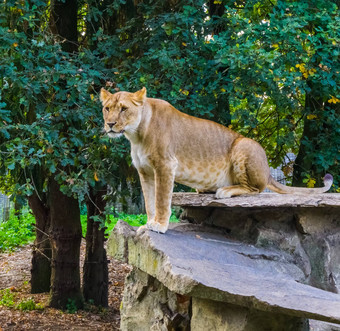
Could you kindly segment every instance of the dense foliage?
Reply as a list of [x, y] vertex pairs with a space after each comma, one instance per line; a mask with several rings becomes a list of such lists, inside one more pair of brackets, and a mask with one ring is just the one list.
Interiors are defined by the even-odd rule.
[[[104, 223], [106, 214], [111, 214], [110, 206], [120, 204], [124, 209], [133, 204], [142, 205], [138, 179], [131, 163], [128, 143], [125, 139], [110, 141], [101, 134], [102, 119], [98, 94], [102, 86], [114, 92], [121, 90], [135, 91], [145, 85], [149, 96], [163, 98], [186, 113], [220, 122], [261, 143], [267, 152], [270, 165], [278, 166], [289, 151], [297, 155], [294, 166], [290, 163], [284, 167], [285, 174], [294, 169], [293, 184], [319, 185], [326, 171], [334, 175], [334, 190], [339, 190], [340, 135], [339, 50], [339, 6], [335, 0], [298, 1], [294, 0], [222, 0], [172, 1], [148, 0], [5, 0], [0, 2], [0, 190], [11, 193], [18, 205], [21, 197], [27, 197], [41, 229], [46, 230], [37, 234], [33, 255], [31, 284], [44, 285], [39, 291], [51, 289], [51, 306], [65, 306], [70, 298], [81, 308], [83, 300], [95, 300], [98, 305], [107, 305], [107, 260], [104, 245], [104, 230], [97, 221]], [[80, 291], [79, 250], [81, 235], [79, 202], [87, 207], [86, 253], [83, 276], [84, 289]], [[50, 264], [44, 257], [51, 253], [54, 263]], [[69, 247], [69, 251], [57, 249], [62, 245]], [[61, 267], [67, 265], [69, 272]]]
[[[329, 171], [335, 175], [335, 184], [340, 185], [338, 172], [340, 136], [339, 131], [339, 9], [334, 1], [313, 0], [309, 2], [291, 1], [174, 1], [167, 3], [160, 1], [103, 1], [99, 4], [95, 1], [84, 1], [79, 8], [78, 31], [79, 53], [64, 52], [63, 41], [55, 37], [50, 31], [48, 3], [41, 0], [22, 1], [6, 0], [0, 4], [0, 119], [0, 171], [2, 176], [11, 175], [15, 180], [10, 189], [25, 195], [45, 187], [48, 177], [57, 174], [63, 186], [79, 196], [85, 196], [89, 185], [94, 186], [97, 181], [109, 182], [115, 191], [125, 177], [135, 182], [133, 171], [129, 169], [128, 145], [124, 141], [110, 142], [101, 136], [100, 130], [102, 125], [98, 92], [102, 85], [114, 91], [120, 89], [132, 91], [147, 86], [149, 96], [163, 98], [185, 112], [221, 122], [258, 141], [265, 147], [272, 165], [279, 165], [288, 151], [298, 153], [300, 145], [306, 148], [310, 165], [316, 165], [316, 169], [306, 168], [302, 176], [319, 176]], [[302, 135], [305, 121], [320, 132], [317, 136]], [[305, 102], [310, 94], [319, 103], [312, 107]]]
[[[103, 154], [108, 154], [106, 147], [100, 140], [100, 129], [99, 108], [91, 99], [91, 83], [96, 81], [100, 84], [98, 80], [102, 73], [92, 68], [91, 64], [85, 62], [88, 58], [78, 55], [69, 54], [63, 51], [58, 43], [55, 43], [49, 33], [37, 32], [32, 36], [22, 31], [10, 30], [1, 27], [2, 43], [1, 77], [2, 75], [1, 97], [3, 101], [1, 113], [4, 125], [1, 129], [3, 139], [2, 150], [1, 171], [6, 173], [6, 168], [16, 179], [15, 192], [29, 195], [40, 184], [43, 190], [48, 176], [58, 173], [74, 192], [79, 193], [84, 184], [77, 185], [78, 178], [85, 178], [93, 185], [100, 175], [97, 169], [106, 160]], [[34, 183], [35, 176], [34, 171], [38, 168], [46, 175], [42, 183]], [[108, 161], [105, 165], [108, 172], [114, 171], [115, 164]], [[27, 22], [25, 15], [17, 17], [17, 26]], [[28, 8], [15, 8], [21, 12]], [[70, 167], [71, 171], [66, 171], [66, 167]], [[33, 14], [29, 11], [27, 15]]]

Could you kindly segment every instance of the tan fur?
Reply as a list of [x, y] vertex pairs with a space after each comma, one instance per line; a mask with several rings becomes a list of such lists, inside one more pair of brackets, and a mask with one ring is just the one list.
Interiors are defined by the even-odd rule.
[[174, 181], [194, 188], [199, 192], [216, 192], [216, 198], [227, 198], [238, 195], [259, 193], [268, 187], [278, 193], [319, 193], [327, 191], [332, 183], [328, 180], [325, 187], [312, 190], [304, 188], [297, 188], [287, 187], [278, 183], [271, 177], [266, 155], [263, 149], [258, 143], [214, 122], [193, 117], [179, 111], [165, 101], [157, 99], [146, 98], [146, 88], [135, 93], [123, 92], [112, 94], [102, 88], [100, 96], [103, 105], [104, 129], [110, 137], [116, 137], [122, 134], [131, 142], [131, 153], [133, 162], [139, 173], [145, 201], [148, 218], [147, 227], [152, 230], [164, 233], [167, 229], [171, 210], [171, 199]]

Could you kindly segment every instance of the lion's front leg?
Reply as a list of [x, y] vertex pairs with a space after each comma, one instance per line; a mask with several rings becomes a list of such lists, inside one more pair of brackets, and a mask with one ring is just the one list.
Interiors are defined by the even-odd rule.
[[167, 164], [159, 165], [155, 171], [155, 216], [154, 220], [149, 220], [146, 227], [156, 232], [165, 233], [167, 230], [169, 225], [169, 221], [171, 214], [171, 205], [172, 193], [173, 189], [176, 166], [175, 162], [168, 162]]
[[147, 215], [148, 222], [150, 222], [154, 221], [155, 215], [155, 177], [153, 171], [149, 172], [144, 171], [143, 169], [139, 169], [138, 171], [142, 188], [145, 203], [145, 207]]

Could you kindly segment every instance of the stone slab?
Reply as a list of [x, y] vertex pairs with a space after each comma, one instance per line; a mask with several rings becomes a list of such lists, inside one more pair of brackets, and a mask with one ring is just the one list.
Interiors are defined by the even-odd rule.
[[284, 207], [305, 208], [318, 207], [339, 208], [340, 212], [340, 193], [329, 193], [308, 195], [288, 194], [264, 193], [253, 195], [247, 195], [223, 199], [216, 199], [214, 194], [181, 193], [173, 193], [172, 200], [172, 206], [193, 207], [220, 207], [227, 208], [235, 207], [250, 208], [269, 208]]
[[304, 273], [298, 268], [290, 255], [271, 249], [265, 249], [229, 239], [225, 236], [197, 225], [178, 225], [171, 229], [164, 235], [149, 231], [137, 235], [135, 229], [120, 220], [111, 235], [108, 245], [108, 253], [119, 258], [123, 258], [127, 262], [156, 278], [172, 291], [184, 295], [223, 302], [254, 309], [304, 318], [320, 320], [340, 324], [340, 295], [315, 288], [304, 284]]
[[218, 302], [194, 297], [192, 301], [192, 316], [190, 326], [193, 331], [205, 331], [209, 330], [220, 331], [258, 331], [305, 331], [309, 330], [307, 320], [271, 312], [263, 312], [233, 305], [222, 302]]

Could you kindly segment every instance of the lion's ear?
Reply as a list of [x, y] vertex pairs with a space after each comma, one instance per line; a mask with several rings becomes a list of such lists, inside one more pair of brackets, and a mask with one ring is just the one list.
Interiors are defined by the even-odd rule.
[[110, 98], [112, 94], [103, 88], [101, 88], [100, 93], [100, 99], [103, 104]]
[[142, 88], [142, 89], [138, 91], [133, 94], [133, 100], [136, 104], [137, 105], [143, 105], [146, 99], [146, 93], [147, 91], [145, 87]]

